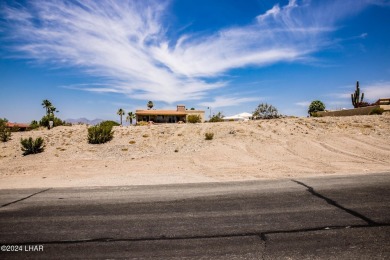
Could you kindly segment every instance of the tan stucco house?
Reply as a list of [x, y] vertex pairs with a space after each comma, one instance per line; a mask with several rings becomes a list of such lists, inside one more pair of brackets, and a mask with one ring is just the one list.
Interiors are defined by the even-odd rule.
[[136, 110], [135, 115], [136, 113], [136, 118], [137, 122], [144, 121], [148, 122], [152, 121], [156, 123], [168, 123], [187, 122], [188, 115], [199, 115], [203, 123], [205, 119], [205, 110], [186, 110], [185, 105], [177, 105], [177, 110]]

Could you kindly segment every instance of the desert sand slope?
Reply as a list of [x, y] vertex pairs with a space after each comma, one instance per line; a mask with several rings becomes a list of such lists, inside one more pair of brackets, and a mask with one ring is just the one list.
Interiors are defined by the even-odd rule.
[[[271, 120], [194, 124], [170, 124], [130, 127], [115, 127], [114, 139], [109, 143], [98, 145], [87, 144], [87, 126], [58, 127], [51, 130], [44, 129], [27, 132], [13, 133], [12, 140], [6, 143], [0, 143], [0, 188], [90, 186], [113, 185], [136, 185], [195, 182], [230, 181], [277, 178], [289, 178], [299, 176], [334, 174], [364, 174], [376, 172], [390, 172], [390, 114], [380, 116], [362, 116], [330, 118], [287, 118]], [[44, 137], [46, 145], [45, 150], [42, 154], [23, 156], [19, 139], [30, 137]], [[210, 141], [204, 139], [205, 132], [214, 132], [214, 139]]]

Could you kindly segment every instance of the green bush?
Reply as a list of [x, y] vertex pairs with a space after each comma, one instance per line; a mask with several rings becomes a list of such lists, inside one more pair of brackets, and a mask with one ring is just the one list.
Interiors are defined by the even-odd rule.
[[9, 121], [6, 119], [1, 119], [0, 117], [0, 140], [3, 142], [7, 142], [11, 137], [11, 131], [6, 125], [6, 123]]
[[112, 126], [102, 125], [101, 124], [88, 128], [88, 142], [91, 144], [101, 144], [109, 141], [112, 140], [113, 136]]
[[187, 122], [190, 123], [199, 123], [201, 122], [201, 118], [200, 115], [189, 115], [187, 118]]
[[49, 127], [49, 122], [52, 121], [53, 121], [53, 127], [60, 126], [65, 124], [65, 122], [51, 114], [52, 115], [49, 115], [43, 116], [39, 123], [40, 126]]
[[40, 126], [39, 123], [35, 120], [33, 120], [30, 124], [29, 128], [33, 130], [34, 129], [40, 128], [38, 127]]
[[212, 140], [214, 136], [214, 133], [210, 132], [206, 132], [205, 135], [205, 140]]
[[382, 115], [384, 111], [385, 110], [379, 107], [375, 107], [370, 113], [370, 115]]
[[311, 116], [313, 116], [313, 113], [320, 111], [324, 111], [325, 110], [325, 106], [324, 103], [318, 100], [314, 100], [316, 101], [312, 101], [310, 105], [308, 110], [308, 114]]
[[27, 139], [21, 139], [22, 151], [24, 152], [23, 155], [26, 155], [39, 153], [44, 151], [44, 140], [40, 137], [36, 138], [35, 140], [31, 137]]
[[111, 120], [106, 120], [108, 121], [102, 121], [99, 125], [103, 127], [108, 127], [112, 128], [114, 126], [119, 126], [120, 124], [116, 122]]

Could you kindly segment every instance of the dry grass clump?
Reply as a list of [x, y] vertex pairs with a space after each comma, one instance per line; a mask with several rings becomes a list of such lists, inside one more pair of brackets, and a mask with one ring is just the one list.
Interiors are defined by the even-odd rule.
[[212, 140], [214, 136], [214, 133], [210, 132], [206, 132], [205, 135], [205, 140]]

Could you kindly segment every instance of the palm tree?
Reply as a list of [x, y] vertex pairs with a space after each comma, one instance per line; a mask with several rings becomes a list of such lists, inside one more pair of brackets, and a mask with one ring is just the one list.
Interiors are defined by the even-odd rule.
[[128, 112], [128, 114], [126, 118], [126, 121], [130, 123], [131, 126], [134, 118], [135, 118], [135, 114], [134, 116], [133, 112]]
[[50, 113], [50, 108], [53, 107], [51, 102], [48, 100], [46, 99], [42, 101], [42, 105], [44, 109], [45, 107], [46, 111], [46, 114], [49, 115]]
[[149, 101], [147, 104], [147, 106], [149, 110], [153, 108], [154, 105], [152, 101]]
[[54, 117], [54, 112], [58, 113], [60, 111], [56, 110], [56, 107], [52, 106], [51, 105], [48, 109], [49, 113], [49, 115], [53, 115]]
[[125, 112], [121, 107], [117, 112], [117, 113], [120, 117], [120, 123], [122, 126], [122, 117], [125, 113]]

